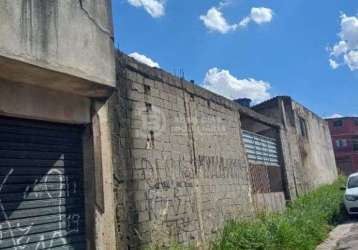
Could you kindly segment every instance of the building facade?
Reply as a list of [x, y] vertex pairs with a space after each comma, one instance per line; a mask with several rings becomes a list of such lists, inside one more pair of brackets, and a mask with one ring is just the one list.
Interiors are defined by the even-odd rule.
[[282, 123], [283, 127], [282, 132], [283, 142], [286, 143], [283, 147], [286, 156], [285, 161], [287, 172], [288, 184], [292, 194], [299, 195], [312, 190], [325, 183], [330, 183], [336, 179], [337, 173], [334, 157], [333, 147], [330, 142], [331, 140], [328, 123], [317, 115], [302, 105], [298, 103], [289, 97], [281, 96], [283, 97], [277, 97], [253, 107], [254, 110], [258, 112], [274, 118], [278, 121]]
[[79, 1], [57, 0], [2, 0], [0, 4], [0, 170], [0, 248], [13, 249], [96, 249], [111, 250], [115, 249], [115, 232], [112, 177], [111, 145], [108, 122], [108, 111], [107, 99], [111, 95], [116, 84], [112, 24], [111, 1], [105, 0], [83, 0]]
[[0, 130], [0, 244], [3, 249], [139, 249], [154, 243], [164, 247], [173, 241], [204, 247], [214, 238], [228, 220], [245, 217], [250, 219], [263, 210], [281, 211], [286, 202], [325, 183], [331, 183], [337, 176], [331, 141], [326, 122], [288, 97], [279, 97], [252, 108], [244, 106], [208, 91], [184, 79], [142, 64], [114, 49], [110, 0], [2, 0], [0, 4]]
[[246, 107], [210, 92], [190, 82], [172, 75], [160, 69], [152, 68], [138, 62], [119, 51], [117, 57], [117, 90], [110, 103], [112, 125], [114, 176], [117, 218], [117, 243], [120, 249], [138, 249], [152, 243], [165, 246], [173, 241], [205, 247], [221, 228], [227, 220], [245, 217], [252, 217], [258, 212], [270, 210], [279, 211], [283, 209], [287, 200], [291, 200], [324, 184], [331, 183], [337, 178], [337, 174], [328, 123], [309, 110], [288, 97], [277, 97], [252, 108]]
[[349, 175], [353, 173], [358, 172], [358, 117], [345, 117], [343, 118], [338, 118], [326, 119], [328, 121], [332, 139], [332, 142], [335, 154], [336, 162], [339, 173], [346, 175]]

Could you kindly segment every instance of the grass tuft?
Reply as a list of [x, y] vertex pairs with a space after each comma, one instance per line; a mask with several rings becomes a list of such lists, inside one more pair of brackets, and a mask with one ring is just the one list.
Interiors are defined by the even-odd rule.
[[[322, 242], [327, 236], [332, 227], [342, 222], [347, 218], [343, 204], [343, 191], [339, 188], [345, 185], [346, 178], [340, 177], [336, 182], [331, 185], [325, 185], [312, 192], [300, 197], [290, 204], [284, 212], [279, 214], [272, 213], [260, 215], [255, 219], [251, 219], [235, 221], [228, 221], [226, 225], [216, 240], [211, 243], [211, 250], [314, 250], [318, 244]], [[169, 248], [156, 247], [148, 248], [151, 250], [160, 250], [164, 249], [171, 250], [194, 250], [194, 248], [187, 248], [174, 243]]]
[[217, 240], [213, 242], [213, 250], [275, 250], [308, 250], [315, 249], [317, 245], [325, 239], [333, 226], [341, 222], [345, 219], [343, 203], [343, 192], [339, 188], [345, 184], [345, 177], [340, 177], [338, 181], [331, 185], [326, 185], [306, 195], [302, 196], [289, 205], [285, 212], [281, 214], [270, 214], [259, 216], [257, 219], [249, 221], [237, 221], [228, 223]]

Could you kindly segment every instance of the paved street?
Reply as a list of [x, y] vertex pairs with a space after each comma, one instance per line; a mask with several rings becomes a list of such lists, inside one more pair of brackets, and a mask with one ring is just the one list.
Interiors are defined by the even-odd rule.
[[353, 220], [355, 221], [350, 221], [335, 228], [330, 234], [328, 239], [316, 248], [316, 250], [358, 250], [358, 220]]

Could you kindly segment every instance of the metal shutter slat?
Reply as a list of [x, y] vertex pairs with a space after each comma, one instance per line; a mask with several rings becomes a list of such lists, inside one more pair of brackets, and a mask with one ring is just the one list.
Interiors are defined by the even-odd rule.
[[82, 127], [36, 121], [0, 117], [0, 250], [20, 248], [27, 249], [45, 248], [53, 250], [86, 249], [83, 184], [82, 153]]

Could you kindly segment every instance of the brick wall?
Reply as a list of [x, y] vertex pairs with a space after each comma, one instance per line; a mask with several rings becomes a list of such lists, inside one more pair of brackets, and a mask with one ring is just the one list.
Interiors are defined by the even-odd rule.
[[205, 244], [222, 226], [226, 220], [238, 217], [252, 216], [252, 207], [248, 166], [241, 139], [240, 118], [237, 104], [200, 88], [158, 69], [153, 69], [138, 63], [119, 52], [117, 60], [118, 93], [111, 99], [112, 114], [112, 126], [116, 203], [117, 237], [119, 249], [135, 249], [152, 242], [165, 245], [174, 240], [180, 243], [190, 243], [196, 245]]
[[297, 176], [302, 176], [302, 164], [300, 159], [300, 155], [297, 147], [293, 146], [291, 142], [296, 140], [296, 133], [293, 128], [294, 127], [288, 125], [290, 117], [286, 115], [286, 109], [290, 109], [290, 106], [286, 105], [277, 98], [275, 98], [268, 101], [253, 107], [254, 110], [258, 112], [274, 119], [278, 121], [283, 124], [282, 128], [279, 133], [280, 133], [281, 148], [283, 157], [283, 164], [285, 167], [285, 174], [283, 177], [289, 193], [290, 198], [293, 199], [298, 195], [303, 192], [304, 183], [303, 185], [304, 178], [300, 178]]
[[[287, 177], [288, 185], [290, 192], [291, 198], [310, 191], [321, 185], [333, 182], [337, 177], [337, 172], [328, 124], [327, 122], [300, 104], [294, 101], [289, 97], [278, 97], [253, 107], [256, 111], [274, 118], [283, 124], [283, 128], [281, 131], [281, 139]], [[304, 132], [301, 131], [304, 126]]]
[[[148, 67], [119, 52], [117, 56], [117, 92], [110, 100], [110, 121], [112, 136], [116, 206], [117, 239], [118, 249], [137, 249], [155, 242], [164, 247], [172, 241], [187, 244], [206, 245], [223, 226], [225, 221], [239, 217], [252, 217], [257, 206], [265, 210], [278, 210], [283, 208], [285, 195], [287, 199], [293, 199], [298, 195], [309, 191], [322, 184], [332, 182], [337, 176], [327, 123], [312, 112], [288, 97], [277, 97], [250, 109], [203, 89], [191, 83], [158, 69]], [[281, 171], [276, 173], [282, 176], [281, 188], [276, 189], [284, 192], [257, 194], [251, 189], [250, 171], [241, 136], [242, 128], [254, 132], [268, 134], [278, 139], [279, 144]], [[301, 123], [304, 123], [305, 131], [301, 131]], [[268, 199], [268, 204], [260, 204]]]
[[[323, 119], [297, 102], [292, 101], [292, 110], [295, 123], [296, 133], [303, 167], [304, 175], [307, 180], [309, 190], [312, 190], [324, 184], [329, 184], [336, 180], [337, 176], [337, 171], [328, 123]], [[301, 132], [300, 118], [304, 121], [307, 135], [303, 136]]]
[[[342, 174], [349, 175], [358, 171], [358, 151], [354, 149], [354, 141], [358, 135], [358, 125], [356, 125], [356, 121], [358, 118], [354, 117], [345, 117], [339, 118], [328, 119], [329, 126], [331, 134], [333, 146], [335, 154], [338, 171]], [[345, 140], [347, 145], [338, 147], [337, 140]], [[341, 126], [334, 126], [334, 122], [341, 122]]]

